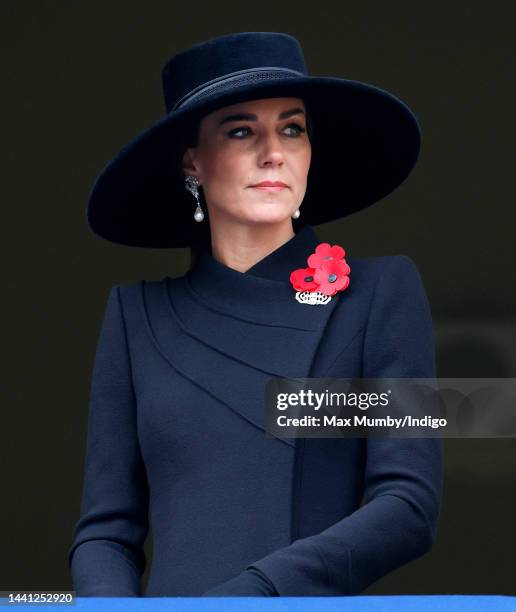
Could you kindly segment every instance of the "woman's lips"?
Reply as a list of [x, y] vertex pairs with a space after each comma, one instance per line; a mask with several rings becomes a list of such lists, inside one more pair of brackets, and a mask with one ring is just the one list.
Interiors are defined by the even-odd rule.
[[251, 186], [251, 187], [268, 191], [279, 191], [288, 187], [284, 182], [280, 181], [263, 181], [256, 184]]
[[287, 188], [284, 186], [254, 186], [253, 188], [261, 190], [270, 191], [280, 191]]

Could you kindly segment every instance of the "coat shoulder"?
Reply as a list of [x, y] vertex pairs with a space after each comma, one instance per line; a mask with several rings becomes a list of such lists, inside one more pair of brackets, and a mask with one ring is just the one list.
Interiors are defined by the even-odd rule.
[[358, 258], [345, 257], [350, 269], [350, 282], [348, 287], [342, 294], [335, 312], [335, 319], [345, 321], [346, 325], [358, 329], [366, 326], [373, 311], [385, 312], [386, 321], [391, 311], [405, 310], [415, 303], [427, 303], [427, 298], [425, 289], [417, 267], [413, 260], [405, 255], [386, 255]]
[[356, 270], [361, 272], [365, 271], [369, 272], [376, 272], [378, 273], [390, 269], [407, 266], [410, 267], [416, 267], [415, 263], [409, 256], [402, 254], [398, 254], [394, 255], [372, 256], [359, 258], [349, 257], [345, 257], [350, 266], [354, 265]]
[[402, 286], [416, 286], [422, 284], [421, 276], [416, 264], [409, 256], [400, 254], [396, 255], [375, 256], [360, 258], [345, 258], [351, 268], [350, 279], [357, 286], [361, 286], [371, 291], [380, 286], [380, 291], [385, 291]]

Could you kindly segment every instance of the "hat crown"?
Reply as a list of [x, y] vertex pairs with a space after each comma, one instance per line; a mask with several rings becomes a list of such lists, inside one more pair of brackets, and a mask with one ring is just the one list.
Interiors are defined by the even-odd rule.
[[162, 69], [162, 82], [167, 114], [180, 106], [188, 105], [191, 100], [199, 97], [204, 89], [217, 82], [240, 74], [266, 71], [272, 69], [294, 76], [307, 76], [307, 69], [302, 49], [298, 40], [289, 34], [276, 32], [239, 32], [210, 39], [196, 44], [172, 57]]

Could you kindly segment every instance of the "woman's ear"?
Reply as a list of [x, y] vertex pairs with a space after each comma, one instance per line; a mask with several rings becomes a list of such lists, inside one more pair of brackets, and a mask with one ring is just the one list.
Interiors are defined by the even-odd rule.
[[188, 147], [183, 155], [182, 162], [182, 169], [185, 174], [192, 175], [196, 176], [198, 179], [198, 170], [194, 160], [193, 149]]

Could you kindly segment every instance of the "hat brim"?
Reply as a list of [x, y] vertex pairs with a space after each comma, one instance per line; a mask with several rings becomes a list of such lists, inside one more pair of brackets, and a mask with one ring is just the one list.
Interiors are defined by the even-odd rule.
[[372, 205], [396, 189], [409, 175], [419, 155], [421, 134], [417, 120], [407, 105], [391, 93], [367, 83], [335, 77], [308, 76], [261, 82], [234, 88], [172, 112], [138, 135], [105, 166], [94, 183], [87, 206], [87, 220], [92, 230], [101, 237], [119, 244], [151, 248], [187, 247], [194, 243], [202, 230], [193, 218], [195, 201], [185, 188], [179, 172], [179, 162], [184, 149], [186, 136], [201, 117], [221, 107], [249, 100], [270, 97], [300, 97], [305, 101], [314, 125], [311, 165], [300, 219], [294, 221], [294, 225], [316, 225], [337, 219]]

